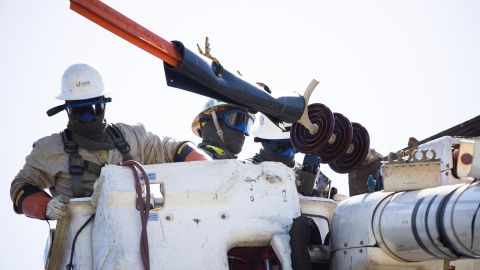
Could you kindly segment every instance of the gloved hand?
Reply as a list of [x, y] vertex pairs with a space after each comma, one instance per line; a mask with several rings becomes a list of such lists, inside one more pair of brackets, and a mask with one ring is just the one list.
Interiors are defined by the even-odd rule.
[[55, 220], [59, 220], [65, 217], [67, 213], [67, 205], [66, 205], [69, 201], [68, 197], [64, 195], [59, 195], [54, 198], [47, 204], [46, 211], [46, 216], [50, 219]]

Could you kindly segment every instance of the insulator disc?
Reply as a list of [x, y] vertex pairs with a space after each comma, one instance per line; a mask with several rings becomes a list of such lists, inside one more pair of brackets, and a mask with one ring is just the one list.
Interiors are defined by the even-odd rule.
[[337, 159], [329, 164], [332, 170], [338, 173], [347, 173], [352, 171], [359, 167], [364, 161], [368, 153], [370, 141], [368, 131], [362, 125], [352, 122], [353, 133], [351, 146], [355, 149], [350, 153], [346, 153], [341, 156]]
[[308, 106], [308, 113], [310, 121], [318, 126], [316, 133], [312, 134], [302, 125], [298, 123], [293, 123], [290, 134], [291, 141], [293, 145], [299, 152], [306, 153], [318, 153], [328, 141], [334, 129], [334, 117], [332, 112], [326, 105], [315, 103]]
[[334, 113], [335, 124], [332, 137], [324, 147], [317, 153], [320, 158], [322, 163], [329, 163], [335, 160], [344, 154], [347, 150], [352, 141], [353, 131], [352, 125], [347, 117], [339, 113]]

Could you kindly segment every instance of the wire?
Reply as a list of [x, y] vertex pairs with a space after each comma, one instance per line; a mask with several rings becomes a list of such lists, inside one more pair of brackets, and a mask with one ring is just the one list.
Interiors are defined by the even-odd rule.
[[70, 259], [69, 263], [66, 265], [66, 269], [68, 270], [72, 270], [74, 269], [73, 260], [74, 251], [77, 238], [81, 232], [86, 226], [93, 218], [95, 215], [96, 214], [92, 214], [87, 220], [80, 228], [75, 235], [72, 245]]

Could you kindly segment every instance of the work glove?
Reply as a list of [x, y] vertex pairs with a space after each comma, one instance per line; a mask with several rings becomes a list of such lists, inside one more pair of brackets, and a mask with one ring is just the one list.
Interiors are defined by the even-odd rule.
[[52, 220], [59, 220], [65, 217], [67, 213], [67, 205], [66, 205], [69, 201], [68, 197], [64, 195], [59, 195], [52, 199], [47, 205], [46, 210], [46, 217]]

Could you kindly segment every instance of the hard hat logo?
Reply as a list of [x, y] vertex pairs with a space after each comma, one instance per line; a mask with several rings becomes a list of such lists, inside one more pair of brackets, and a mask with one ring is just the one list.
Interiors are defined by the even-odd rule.
[[90, 81], [77, 81], [75, 84], [75, 86], [80, 87], [87, 87], [91, 85]]
[[103, 96], [105, 88], [102, 77], [96, 69], [90, 65], [81, 63], [79, 64], [75, 64], [67, 68], [64, 73], [62, 79], [62, 85], [61, 94], [57, 98], [57, 99], [69, 101], [76, 100], [83, 100]]
[[267, 116], [260, 112], [256, 114], [259, 119], [258, 123], [254, 122], [251, 133], [253, 134], [254, 138], [270, 140], [278, 140], [289, 139], [290, 135], [289, 128], [291, 124], [287, 123], [280, 123], [276, 124], [270, 120]]

